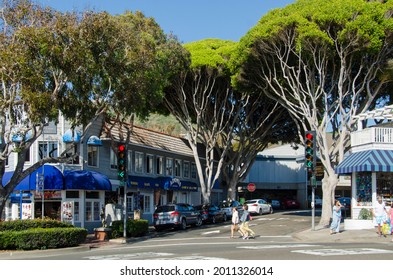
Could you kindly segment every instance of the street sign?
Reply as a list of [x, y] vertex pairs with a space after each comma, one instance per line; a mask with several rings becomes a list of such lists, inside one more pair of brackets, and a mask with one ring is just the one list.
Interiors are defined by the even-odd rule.
[[247, 186], [247, 190], [250, 192], [254, 192], [256, 189], [256, 185], [253, 183], [249, 183]]

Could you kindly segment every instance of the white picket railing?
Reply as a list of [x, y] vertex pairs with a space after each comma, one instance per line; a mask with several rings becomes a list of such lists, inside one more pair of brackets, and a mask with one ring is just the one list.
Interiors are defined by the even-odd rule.
[[351, 133], [351, 143], [352, 147], [353, 147], [370, 144], [393, 144], [393, 128], [371, 127], [373, 128], [367, 128], [360, 131], [356, 131]]

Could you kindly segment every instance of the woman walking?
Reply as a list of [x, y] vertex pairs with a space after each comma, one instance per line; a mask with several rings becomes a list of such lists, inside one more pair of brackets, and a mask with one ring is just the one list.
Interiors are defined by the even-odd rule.
[[341, 208], [344, 208], [338, 200], [335, 200], [335, 204], [333, 207], [332, 222], [330, 228], [330, 234], [339, 233], [340, 231], [341, 213]]
[[232, 216], [231, 233], [231, 237], [229, 238], [234, 238], [234, 232], [237, 231], [242, 235], [242, 234], [239, 229], [239, 214], [237, 210], [237, 207], [232, 207]]

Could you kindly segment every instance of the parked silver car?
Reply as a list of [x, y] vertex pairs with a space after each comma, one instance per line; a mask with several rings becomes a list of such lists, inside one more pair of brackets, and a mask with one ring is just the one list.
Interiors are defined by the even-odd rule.
[[188, 225], [200, 226], [202, 223], [202, 219], [199, 211], [189, 204], [181, 203], [175, 204], [170, 204], [158, 206], [155, 211], [153, 215], [154, 220], [153, 224], [156, 230], [159, 231], [165, 228], [177, 228], [185, 230]]

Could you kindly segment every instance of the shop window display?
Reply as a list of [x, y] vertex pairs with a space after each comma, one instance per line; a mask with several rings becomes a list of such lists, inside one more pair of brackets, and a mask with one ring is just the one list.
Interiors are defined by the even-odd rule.
[[356, 197], [358, 205], [359, 206], [371, 206], [372, 204], [372, 174], [369, 172], [361, 172], [363, 173], [358, 173], [356, 179]]

